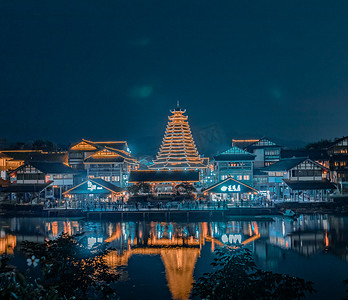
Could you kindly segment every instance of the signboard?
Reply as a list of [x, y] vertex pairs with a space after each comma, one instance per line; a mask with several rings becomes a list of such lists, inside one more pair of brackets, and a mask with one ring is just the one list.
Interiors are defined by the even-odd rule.
[[220, 190], [222, 191], [220, 192], [240, 192], [241, 190], [241, 186], [238, 184], [234, 185], [225, 185], [221, 186]]
[[228, 179], [214, 185], [210, 188], [207, 189], [208, 192], [213, 193], [255, 193], [258, 191], [252, 187], [245, 184], [237, 180], [230, 178], [228, 178]]
[[103, 190], [103, 188], [94, 184], [90, 181], [88, 181], [87, 184], [87, 190], [91, 192], [95, 191], [96, 190]]

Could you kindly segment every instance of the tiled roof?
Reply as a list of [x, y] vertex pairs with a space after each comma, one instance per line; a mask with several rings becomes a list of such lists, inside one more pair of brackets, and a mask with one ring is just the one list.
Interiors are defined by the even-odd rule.
[[[105, 162], [103, 163], [110, 162], [120, 162], [127, 161], [130, 163], [136, 163], [136, 161], [129, 153], [122, 150], [114, 149], [107, 147], [103, 149], [95, 152], [84, 159], [84, 162], [88, 163]], [[98, 153], [100, 153], [104, 151], [109, 152], [113, 155], [98, 155]]]
[[136, 182], [198, 182], [200, 179], [199, 171], [192, 170], [182, 171], [174, 170], [176, 171], [160, 170], [162, 171], [150, 170], [146, 170], [142, 171], [131, 171], [130, 173], [129, 182], [135, 183]]
[[[100, 178], [89, 178], [89, 179], [76, 186], [75, 186], [62, 194], [100, 194], [119, 193], [125, 190], [111, 183]], [[100, 189], [97, 188], [92, 190], [88, 188], [88, 184], [89, 182], [93, 183], [96, 186], [100, 187]]]
[[93, 145], [96, 145], [102, 148], [105, 147], [107, 147], [120, 150], [126, 151], [128, 150], [128, 146], [126, 141], [116, 141], [112, 142], [92, 142]]
[[35, 152], [33, 153], [27, 157], [27, 161], [49, 162], [63, 162], [67, 155], [67, 153], [65, 152], [61, 152], [43, 153], [37, 153]]
[[282, 180], [293, 190], [323, 190], [336, 189], [336, 186], [332, 183], [326, 180], [318, 181], [298, 181]]
[[263, 171], [263, 167], [262, 169], [258, 168], [255, 168], [253, 171], [253, 175], [256, 176], [260, 176], [264, 175], [267, 176], [267, 173]]
[[173, 170], [180, 169], [186, 169], [184, 168], [191, 169], [205, 168], [208, 166], [202, 163], [188, 163], [190, 162], [177, 163], [173, 164], [168, 162], [169, 163], [161, 163], [149, 165], [148, 168], [151, 169], [155, 170], [158, 169], [175, 169]]
[[326, 150], [282, 150], [281, 153], [281, 158], [285, 158], [302, 157], [307, 157], [314, 161], [327, 160], [329, 159], [329, 156]]
[[280, 161], [276, 162], [269, 166], [262, 169], [265, 172], [284, 171], [290, 170], [291, 169], [304, 161], [309, 158], [303, 157], [301, 158], [295, 158], [281, 159]]
[[125, 160], [124, 158], [119, 156], [107, 157], [97, 157], [89, 156], [91, 157], [87, 157], [84, 161], [86, 163], [106, 163], [123, 162]]
[[246, 154], [236, 155], [230, 154], [226, 154], [224, 155], [218, 155], [214, 157], [214, 160], [217, 161], [242, 161], [249, 160], [251, 161], [255, 159], [255, 156]]
[[[243, 193], [247, 193], [251, 192], [254, 193], [258, 192], [256, 189], [242, 182], [232, 178], [233, 177], [228, 177], [228, 178], [217, 183], [212, 185], [209, 187], [203, 190], [204, 194], [205, 192], [214, 193], [229, 193], [234, 192]], [[230, 187], [236, 186], [240, 186], [240, 191], [234, 191], [232, 188], [231, 192], [229, 189], [222, 189], [220, 188], [224, 186], [232, 186]]]
[[252, 154], [239, 148], [239, 147], [234, 146], [229, 149], [215, 156], [214, 155], [214, 160], [217, 161], [236, 161], [249, 160], [253, 160], [255, 159], [255, 155]]
[[[83, 142], [84, 142], [94, 147], [91, 148], [96, 148], [100, 150], [107, 147], [114, 149], [126, 151], [128, 151], [128, 145], [126, 141], [108, 141], [96, 142], [83, 139], [78, 142], [71, 145], [70, 147], [70, 151], [76, 151], [71, 149], [73, 148], [73, 147]], [[97, 151], [95, 150], [88, 150], [91, 151]]]
[[80, 173], [80, 172], [67, 166], [60, 162], [30, 162], [18, 168], [17, 170], [27, 165], [30, 165], [37, 169], [46, 174], [75, 174]]
[[123, 189], [111, 183], [100, 178], [91, 178], [88, 180], [90, 180], [95, 183], [105, 187], [106, 188], [113, 191], [117, 193], [124, 191]]
[[35, 155], [41, 154], [43, 152], [40, 150], [21, 150], [17, 151], [13, 150], [14, 151], [0, 151], [3, 153], [14, 160], [18, 160], [23, 161], [27, 160], [30, 156]]
[[14, 192], [12, 193], [29, 192], [34, 193], [40, 192], [53, 183], [51, 182], [47, 182], [49, 183], [41, 184], [11, 184], [8, 186], [3, 188], [2, 191], [3, 192], [9, 192], [7, 193]]

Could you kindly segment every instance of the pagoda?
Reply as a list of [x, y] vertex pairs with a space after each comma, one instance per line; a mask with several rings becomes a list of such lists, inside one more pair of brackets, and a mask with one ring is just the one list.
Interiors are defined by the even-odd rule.
[[170, 110], [171, 114], [169, 119], [165, 133], [161, 146], [155, 160], [153, 161], [153, 165], [149, 166], [150, 169], [165, 170], [185, 170], [202, 169], [207, 168], [208, 162], [208, 158], [201, 158], [196, 148], [188, 122], [188, 117], [183, 114], [187, 111], [185, 109], [181, 109], [178, 102], [176, 109]]

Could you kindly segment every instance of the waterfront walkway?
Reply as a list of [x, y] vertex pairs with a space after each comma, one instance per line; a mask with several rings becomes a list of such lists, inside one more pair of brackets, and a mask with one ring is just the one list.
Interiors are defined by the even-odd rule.
[[140, 207], [136, 208], [132, 207], [125, 207], [117, 209], [106, 209], [97, 208], [92, 210], [78, 209], [52, 208], [43, 210], [43, 215], [48, 217], [83, 216], [89, 219], [106, 219], [129, 220], [135, 219], [136, 220], [162, 220], [166, 221], [175, 220], [193, 220], [202, 219], [206, 220], [215, 219], [222, 219], [229, 216], [268, 215], [273, 215], [278, 213], [278, 210], [274, 207], [235, 207], [231, 208], [227, 207], [205, 207], [200, 207], [182, 208], [173, 208], [175, 207], [167, 208], [163, 207], [155, 208]]

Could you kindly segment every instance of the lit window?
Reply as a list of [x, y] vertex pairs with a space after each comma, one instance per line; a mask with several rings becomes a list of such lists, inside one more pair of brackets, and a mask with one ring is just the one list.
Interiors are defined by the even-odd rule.
[[112, 181], [115, 182], [119, 182], [120, 181], [120, 177], [118, 176], [112, 176]]

